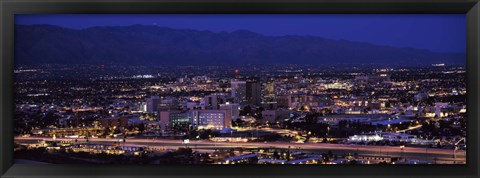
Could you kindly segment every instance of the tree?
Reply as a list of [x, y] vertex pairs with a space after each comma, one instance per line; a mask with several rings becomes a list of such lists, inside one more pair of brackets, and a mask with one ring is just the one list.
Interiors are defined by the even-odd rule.
[[141, 132], [145, 131], [145, 125], [144, 124], [140, 124], [138, 127], [139, 131]]
[[328, 157], [333, 157], [333, 152], [332, 151], [328, 151]]
[[250, 105], [246, 105], [248, 106], [245, 106], [243, 110], [242, 110], [240, 114], [243, 115], [250, 115], [252, 111], [252, 107], [251, 109]]
[[110, 128], [106, 127], [104, 129], [104, 134], [107, 135], [110, 133]]
[[298, 109], [301, 111], [305, 111], [306, 109], [306, 107], [304, 106], [302, 106]]
[[330, 162], [330, 158], [328, 157], [324, 157], [323, 159], [325, 163], [326, 163]]
[[324, 137], [322, 141], [322, 143], [327, 143], [328, 141], [326, 137]]

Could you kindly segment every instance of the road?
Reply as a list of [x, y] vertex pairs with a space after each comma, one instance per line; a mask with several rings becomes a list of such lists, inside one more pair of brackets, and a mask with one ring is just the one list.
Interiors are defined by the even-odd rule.
[[404, 132], [418, 129], [422, 128], [422, 125], [421, 124], [413, 127], [411, 127], [407, 128], [407, 129], [396, 131], [396, 133], [406, 133]]
[[[159, 149], [176, 149], [179, 147], [190, 147], [194, 149], [205, 151], [209, 150], [212, 151], [216, 149], [237, 147], [250, 148], [270, 148], [268, 147], [282, 148], [301, 149], [301, 151], [307, 152], [324, 153], [328, 151], [331, 151], [337, 154], [344, 153], [356, 153], [366, 155], [380, 155], [399, 156], [414, 159], [432, 160], [435, 159], [451, 159], [453, 156], [453, 150], [430, 148], [424, 148], [408, 147], [402, 148], [394, 146], [383, 146], [361, 145], [334, 144], [324, 143], [300, 143], [278, 142], [250, 142], [246, 143], [236, 142], [214, 142], [207, 140], [193, 140], [188, 144], [184, 144], [182, 140], [159, 139], [127, 138], [125, 145], [141, 145]], [[40, 137], [15, 137], [15, 142], [26, 143], [32, 143], [41, 140], [52, 141], [52, 138]], [[107, 144], [113, 144], [113, 142], [118, 141], [118, 139], [106, 138], [89, 138], [90, 143]], [[465, 161], [465, 150], [456, 150], [456, 161]], [[70, 141], [75, 140], [70, 138], [56, 138], [56, 140]], [[78, 139], [79, 142], [84, 142], [86, 139]]]

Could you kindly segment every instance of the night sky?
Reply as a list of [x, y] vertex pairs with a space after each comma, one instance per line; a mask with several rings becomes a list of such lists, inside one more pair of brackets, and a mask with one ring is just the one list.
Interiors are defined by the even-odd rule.
[[380, 15], [361, 15], [357, 14], [331, 15], [322, 14], [308, 15], [225, 15], [204, 15], [196, 14], [188, 15], [184, 14], [180, 15], [167, 14], [149, 15], [77, 15], [54, 14], [50, 15], [15, 15], [15, 23], [24, 25], [35, 24], [48, 24], [77, 29], [99, 26], [125, 26], [137, 24], [163, 26], [173, 28], [204, 30], [219, 32], [224, 31], [229, 32], [241, 29], [248, 30], [266, 35], [310, 35], [333, 39], [340, 39], [399, 47], [411, 47], [439, 52], [458, 52], [465, 53], [466, 45], [466, 23], [464, 14], [456, 14], [422, 15], [418, 14]]

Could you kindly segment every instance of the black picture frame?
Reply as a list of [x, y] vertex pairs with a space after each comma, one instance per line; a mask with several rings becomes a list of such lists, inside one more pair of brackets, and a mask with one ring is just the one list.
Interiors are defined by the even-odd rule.
[[[0, 52], [1, 56], [0, 71], [0, 174], [4, 177], [200, 177], [339, 177], [473, 177], [479, 177], [479, 154], [480, 126], [478, 121], [479, 117], [480, 87], [478, 82], [480, 66], [480, 5], [479, 0], [252, 0], [246, 1], [240, 0], [91, 0], [0, 0], [1, 24]], [[13, 126], [12, 122], [14, 106], [13, 98], [14, 50], [14, 14], [163, 14], [170, 14], [271, 14], [307, 14], [311, 13], [328, 14], [465, 14], [467, 23], [467, 106], [468, 124], [467, 165], [324, 165], [320, 166], [298, 165], [162, 165], [53, 165], [37, 165], [13, 164]]]

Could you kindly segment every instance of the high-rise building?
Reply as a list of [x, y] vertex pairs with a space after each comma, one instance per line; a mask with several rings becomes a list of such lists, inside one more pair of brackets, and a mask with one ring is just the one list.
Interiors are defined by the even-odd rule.
[[268, 78], [263, 84], [262, 82], [262, 100], [261, 104], [264, 109], [269, 110], [275, 110], [277, 109], [277, 105], [275, 89], [275, 83], [273, 79], [272, 78]]
[[159, 105], [161, 102], [161, 100], [159, 96], [151, 96], [151, 97], [146, 99], [146, 112], [151, 113], [157, 112], [158, 110]]
[[263, 89], [264, 94], [262, 95], [267, 96], [273, 97], [274, 95], [275, 97], [275, 83], [272, 81], [268, 81], [264, 83], [264, 91]]
[[247, 100], [246, 99], [246, 92], [247, 90], [246, 85], [246, 81], [242, 81], [234, 79], [232, 80], [231, 81], [231, 95], [234, 99], [235, 103], [237, 103], [242, 104], [240, 105], [246, 104]]
[[246, 99], [248, 104], [259, 106], [261, 105], [261, 94], [262, 88], [261, 84], [258, 80], [252, 79], [253, 80], [248, 80], [246, 83]]

